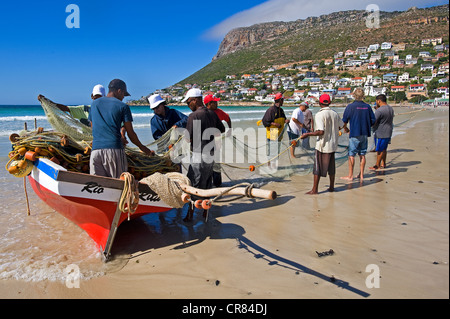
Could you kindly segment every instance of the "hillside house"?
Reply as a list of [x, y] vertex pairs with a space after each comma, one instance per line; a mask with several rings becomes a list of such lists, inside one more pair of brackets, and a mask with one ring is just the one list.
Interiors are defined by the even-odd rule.
[[406, 86], [391, 86], [390, 88], [391, 92], [404, 92], [406, 88], [404, 87]]
[[373, 63], [377, 61], [381, 60], [382, 57], [381, 54], [372, 54], [369, 60], [370, 63]]
[[351, 79], [351, 83], [350, 85], [354, 87], [359, 87], [364, 85], [365, 79], [361, 77], [356, 77]]
[[408, 90], [406, 94], [408, 100], [415, 96], [422, 96], [426, 97], [428, 95], [427, 91], [426, 86], [425, 84], [411, 84], [408, 86]]
[[380, 65], [379, 68], [381, 70], [390, 70], [391, 68], [390, 64], [382, 64], [384, 65]]
[[367, 50], [367, 52], [375, 52], [379, 49], [380, 45], [378, 44], [373, 44], [369, 45], [369, 46]]
[[431, 56], [430, 52], [426, 51], [422, 51], [420, 52], [419, 53], [419, 57], [425, 58], [427, 57], [431, 57]]
[[392, 43], [390, 42], [383, 42], [381, 45], [381, 49], [384, 50], [390, 50], [392, 47]]
[[355, 51], [349, 49], [349, 50], [346, 51], [344, 55], [346, 57], [354, 56], [355, 55]]
[[433, 71], [434, 69], [434, 65], [430, 64], [421, 64], [420, 72], [421, 71]]
[[401, 59], [396, 59], [398, 60], [394, 60], [393, 65], [393, 67], [398, 68], [403, 68], [405, 65], [405, 60]]
[[367, 53], [367, 49], [369, 48], [366, 47], [358, 47], [356, 50], [356, 54], [358, 55], [365, 54]]
[[392, 73], [388, 73], [383, 75], [383, 83], [389, 83], [396, 82], [397, 80], [397, 74]]
[[352, 97], [351, 94], [351, 88], [347, 88], [341, 87], [337, 90], [335, 97], [338, 98], [343, 98], [348, 97], [346, 98]]
[[409, 74], [410, 73], [406, 72], [404, 73], [399, 76], [398, 77], [398, 83], [405, 83], [410, 82], [410, 79]]
[[378, 69], [378, 65], [374, 62], [371, 62], [373, 63], [369, 63], [367, 66], [367, 69], [371, 70], [375, 70]]
[[411, 59], [406, 59], [405, 62], [406, 65], [413, 65], [417, 64], [418, 60], [417, 58], [409, 58]]

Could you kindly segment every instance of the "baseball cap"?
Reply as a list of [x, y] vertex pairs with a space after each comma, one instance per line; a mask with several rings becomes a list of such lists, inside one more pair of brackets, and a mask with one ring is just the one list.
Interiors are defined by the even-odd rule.
[[125, 82], [119, 79], [115, 79], [111, 81], [108, 86], [109, 89], [120, 89], [124, 91], [125, 92], [124, 96], [131, 96], [127, 90], [127, 86], [126, 86]]
[[95, 85], [93, 89], [92, 94], [93, 96], [100, 95], [103, 97], [106, 96], [106, 91], [104, 87], [102, 86], [104, 85], [97, 84], [99, 85]]
[[189, 98], [194, 97], [202, 97], [202, 93], [200, 89], [196, 88], [193, 88], [187, 91], [185, 98], [182, 101], [184, 104]]
[[281, 93], [277, 93], [275, 96], [274, 100], [278, 100], [282, 98], [283, 98], [283, 94]]
[[150, 104], [150, 108], [153, 109], [154, 109], [160, 105], [161, 103], [166, 102], [159, 94], [152, 94], [148, 99]]
[[304, 102], [300, 103], [300, 105], [304, 105], [307, 109], [309, 106], [308, 102]]
[[211, 102], [212, 101], [220, 101], [220, 98], [217, 98], [211, 94], [210, 94], [204, 97], [204, 103], [205, 105]]
[[331, 99], [329, 95], [327, 94], [322, 94], [319, 99], [319, 103], [321, 104], [328, 105], [331, 103]]

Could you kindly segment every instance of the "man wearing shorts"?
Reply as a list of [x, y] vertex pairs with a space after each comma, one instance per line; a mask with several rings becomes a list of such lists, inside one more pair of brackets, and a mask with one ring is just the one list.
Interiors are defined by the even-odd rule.
[[339, 131], [344, 125], [337, 112], [336, 112], [329, 107], [331, 100], [329, 94], [322, 94], [319, 99], [319, 103], [321, 108], [317, 113], [315, 117], [315, 131], [302, 134], [301, 139], [304, 139], [310, 136], [317, 136], [317, 139], [315, 149], [315, 158], [313, 171], [314, 179], [313, 189], [305, 194], [318, 194], [318, 188], [320, 177], [325, 177], [329, 175], [330, 184], [329, 191], [333, 193], [334, 189], [335, 175], [336, 170], [335, 165], [335, 154], [338, 145]]
[[108, 84], [109, 92], [107, 96], [95, 100], [92, 104], [88, 119], [91, 123], [93, 137], [92, 152], [90, 158], [90, 174], [115, 178], [119, 178], [123, 172], [128, 171], [128, 164], [121, 133], [122, 123], [131, 141], [143, 152], [147, 155], [154, 155], [154, 152], [150, 150], [140, 142], [133, 128], [132, 122], [133, 120], [129, 106], [122, 102], [125, 96], [130, 96], [127, 90], [126, 84], [122, 80], [114, 79]]
[[292, 159], [296, 157], [294, 153], [295, 147], [299, 146], [298, 139], [302, 134], [303, 125], [304, 121], [304, 117], [303, 113], [301, 109], [302, 105], [306, 105], [306, 102], [302, 102], [299, 107], [294, 110], [288, 127], [288, 133], [290, 144], [294, 141], [296, 141], [293, 146], [292, 145], [290, 151]]
[[387, 100], [385, 94], [381, 94], [376, 97], [377, 108], [375, 112], [375, 116], [376, 120], [374, 126], [373, 124], [373, 129], [376, 135], [377, 139], [376, 147], [375, 151], [377, 152], [377, 159], [376, 163], [373, 167], [369, 167], [369, 169], [374, 170], [381, 168], [385, 168], [386, 164], [387, 148], [392, 136], [393, 128], [394, 111], [392, 107], [387, 104]]
[[[358, 153], [360, 157], [360, 180], [362, 183], [363, 179], [364, 171], [366, 160], [365, 156], [367, 152], [368, 143], [368, 139], [371, 135], [371, 128], [375, 121], [375, 116], [373, 111], [369, 104], [363, 102], [365, 94], [363, 88], [356, 88], [353, 93], [355, 101], [347, 106], [344, 112], [343, 117], [344, 127], [345, 131], [350, 133], [349, 138], [349, 175], [340, 178], [351, 181], [354, 178], [353, 173], [355, 161], [355, 157]], [[347, 123], [350, 123], [350, 129], [347, 128]]]

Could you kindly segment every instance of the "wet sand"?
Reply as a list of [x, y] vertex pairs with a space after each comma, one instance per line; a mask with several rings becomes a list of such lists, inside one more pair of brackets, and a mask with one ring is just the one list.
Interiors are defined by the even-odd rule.
[[[327, 192], [329, 178], [321, 179], [318, 195], [304, 195], [312, 186], [312, 175], [292, 177], [284, 182], [271, 183], [263, 188], [276, 190], [279, 196], [275, 201], [243, 200], [212, 208], [208, 223], [197, 213], [192, 224], [182, 223], [185, 212], [174, 210], [167, 214], [154, 214], [146, 221], [138, 220], [122, 224], [117, 236], [112, 253], [128, 260], [101, 277], [81, 281], [80, 288], [67, 288], [64, 282], [30, 282], [9, 279], [0, 281], [0, 298], [83, 298], [226, 299], [298, 299], [305, 298], [354, 299], [379, 298], [422, 299], [449, 298], [449, 128], [448, 111], [426, 111], [418, 114], [414, 120], [433, 119], [419, 122], [394, 137], [388, 151], [388, 167], [382, 171], [369, 171], [368, 167], [375, 163], [376, 153], [368, 154], [364, 182], [345, 182], [338, 177], [348, 175], [347, 163], [337, 169], [336, 192]], [[368, 283], [376, 283], [379, 278], [379, 288], [368, 288], [366, 280], [374, 271], [365, 272], [369, 264], [379, 270], [379, 276]], [[331, 250], [335, 251], [333, 255], [319, 257], [317, 253]]]

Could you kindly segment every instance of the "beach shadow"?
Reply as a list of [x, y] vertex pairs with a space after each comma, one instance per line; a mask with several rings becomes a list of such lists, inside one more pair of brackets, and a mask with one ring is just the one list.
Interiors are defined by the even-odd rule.
[[272, 200], [248, 199], [244, 202], [234, 202], [221, 206], [213, 206], [209, 212], [208, 220], [206, 222], [202, 215], [202, 210], [195, 209], [194, 214], [193, 222], [184, 222], [183, 219], [186, 215], [189, 206], [185, 205], [182, 209], [173, 209], [167, 212], [161, 213], [154, 213], [122, 223], [117, 232], [112, 249], [112, 256], [119, 255], [135, 255], [133, 258], [142, 254], [150, 253], [153, 250], [168, 246], [177, 245], [174, 249], [180, 249], [199, 244], [208, 238], [215, 239], [235, 238], [246, 232], [241, 226], [232, 224], [221, 224], [216, 219], [217, 217], [230, 216], [235, 214], [248, 213], [266, 208], [285, 204], [295, 196], [282, 196]]
[[400, 148], [398, 149], [390, 149], [389, 148], [388, 153], [402, 153], [413, 152], [416, 150], [410, 149], [404, 149]]
[[[210, 240], [235, 239], [238, 247], [253, 255], [254, 258], [264, 261], [271, 267], [276, 266], [292, 271], [297, 274], [301, 272], [318, 278], [353, 293], [366, 298], [369, 294], [351, 286], [347, 281], [325, 275], [298, 262], [288, 259], [269, 251], [245, 237], [245, 229], [241, 226], [230, 223], [223, 223], [212, 217], [206, 222], [199, 216], [194, 216], [194, 222], [190, 223], [181, 222], [185, 212], [181, 209], [174, 209], [165, 213], [149, 214], [145, 220], [141, 218], [127, 222], [121, 225], [117, 234], [115, 245], [112, 250], [113, 258], [117, 255], [131, 254], [130, 260], [136, 260], [143, 255], [154, 253], [160, 248], [179, 244], [170, 249], [177, 250], [182, 250], [202, 242], [209, 238]], [[245, 208], [245, 204], [236, 204], [235, 209]]]
[[[351, 182], [349, 182], [344, 184], [340, 183], [337, 182], [335, 188], [334, 192], [340, 192], [357, 188], [365, 187], [382, 182], [383, 180], [384, 179], [376, 178], [370, 178], [372, 174], [366, 174], [364, 179], [362, 182], [358, 179], [355, 179]], [[319, 192], [319, 194], [328, 192], [326, 189], [325, 191]]]
[[258, 245], [249, 239], [244, 236], [237, 238], [238, 244], [239, 242], [238, 248], [246, 250], [248, 253], [253, 254], [254, 258], [260, 259], [265, 261], [271, 266], [276, 266], [288, 269], [294, 271], [297, 275], [300, 272], [314, 276], [320, 279], [333, 284], [341, 288], [366, 298], [370, 296], [370, 294], [354, 287], [353, 287], [347, 282], [343, 280], [328, 276], [312, 269], [299, 263], [285, 258], [269, 251]]

